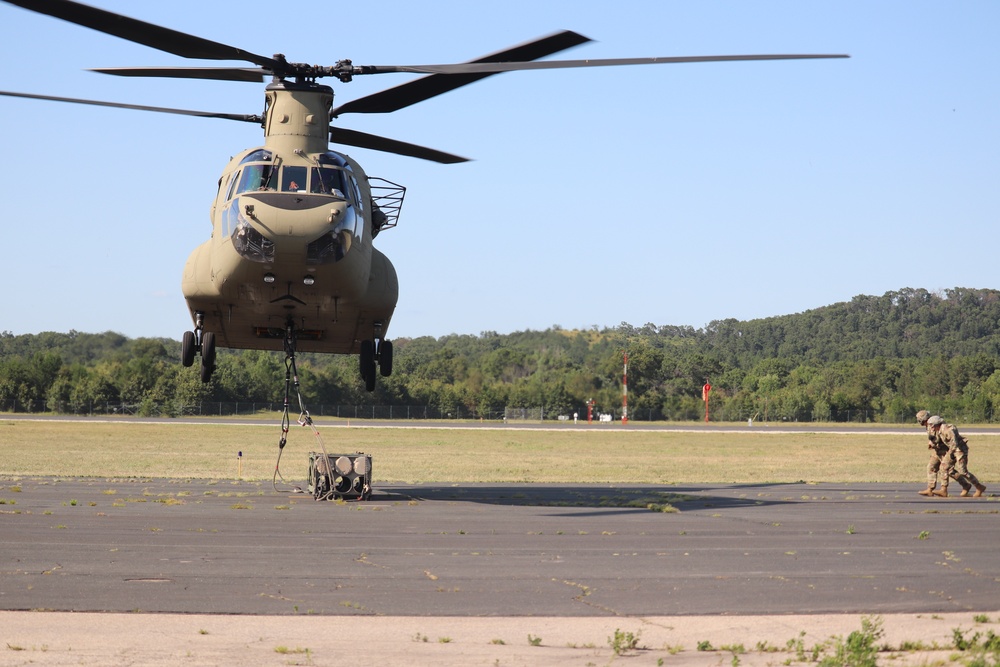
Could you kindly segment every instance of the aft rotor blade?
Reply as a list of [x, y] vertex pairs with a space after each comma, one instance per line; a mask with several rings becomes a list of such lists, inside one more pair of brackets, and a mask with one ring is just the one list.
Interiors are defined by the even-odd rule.
[[259, 68], [206, 67], [202, 68], [174, 67], [121, 67], [119, 68], [93, 68], [89, 71], [118, 76], [133, 77], [148, 77], [202, 79], [249, 82], [263, 82], [271, 74], [270, 70]]
[[369, 149], [428, 160], [445, 164], [453, 164], [470, 161], [467, 158], [424, 147], [353, 130], [330, 126], [330, 140], [335, 143]]
[[[392, 112], [456, 89], [500, 72], [483, 72], [464, 74], [435, 74], [347, 102], [331, 111], [331, 116], [336, 117], [344, 113], [385, 113]], [[566, 30], [470, 61], [476, 63], [506, 63], [516, 61], [533, 61], [592, 40], [574, 32]]]
[[173, 108], [138, 105], [83, 99], [4, 91], [0, 91], [0, 96], [4, 96], [98, 106], [183, 115], [260, 123], [262, 119], [259, 115], [245, 114], [235, 114], [189, 110]]
[[242, 60], [270, 68], [280, 68], [280, 64], [272, 58], [261, 56], [244, 50], [177, 31], [69, 0], [2, 0], [8, 3], [39, 13], [48, 15], [130, 41], [163, 51], [188, 58], [216, 60]]
[[737, 61], [786, 60], [811, 59], [850, 58], [848, 54], [764, 54], [760, 55], [681, 56], [677, 57], [659, 57], [525, 62], [445, 64], [441, 65], [371, 66], [357, 66], [354, 75], [404, 72], [411, 73], [450, 74], [474, 74], [529, 70], [659, 64]]

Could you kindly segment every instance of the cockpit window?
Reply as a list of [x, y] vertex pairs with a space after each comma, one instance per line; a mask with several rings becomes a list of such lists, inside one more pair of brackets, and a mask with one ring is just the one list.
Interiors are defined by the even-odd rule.
[[272, 165], [268, 164], [264, 165], [247, 165], [241, 173], [239, 182], [233, 194], [249, 191], [256, 191], [269, 189], [273, 189], [275, 185], [271, 182], [272, 170]]
[[226, 201], [232, 199], [234, 195], [236, 185], [238, 181], [239, 174], [238, 172], [235, 174], [230, 176], [230, 179], [226, 196]]
[[346, 166], [348, 164], [344, 157], [338, 153], [329, 150], [328, 152], [318, 155], [318, 160], [321, 165], [332, 165], [342, 167]]
[[[354, 194], [352, 179], [338, 166], [329, 165], [329, 160], [320, 159], [320, 167], [281, 165], [280, 161], [252, 164], [244, 164], [243, 168], [232, 177], [226, 197], [227, 202], [243, 192], [272, 191], [325, 194], [347, 200]], [[258, 157], [270, 158], [271, 154], [264, 151], [255, 151]]]
[[298, 166], [284, 166], [282, 170], [281, 182], [282, 184], [281, 191], [298, 192], [305, 192], [306, 188], [307, 168]]
[[273, 160], [273, 156], [270, 151], [263, 149], [258, 149], [253, 151], [240, 160], [241, 165], [253, 162], [270, 162]]
[[346, 198], [345, 193], [346, 189], [344, 185], [343, 173], [339, 169], [329, 168], [322, 168], [312, 167], [311, 172], [310, 191], [314, 193], [329, 194], [341, 198]]

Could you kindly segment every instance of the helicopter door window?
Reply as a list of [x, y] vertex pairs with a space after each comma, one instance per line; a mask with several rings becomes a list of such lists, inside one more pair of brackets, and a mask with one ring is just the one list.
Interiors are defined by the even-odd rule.
[[282, 187], [282, 191], [295, 192], [306, 192], [307, 167], [286, 166], [282, 168], [282, 175], [281, 179]]

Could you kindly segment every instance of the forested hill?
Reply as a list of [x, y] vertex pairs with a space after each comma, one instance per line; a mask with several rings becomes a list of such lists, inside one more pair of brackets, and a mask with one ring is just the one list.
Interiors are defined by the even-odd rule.
[[993, 356], [1000, 354], [1000, 290], [955, 288], [938, 294], [922, 289], [907, 288], [877, 296], [859, 295], [848, 302], [835, 304], [796, 314], [742, 322], [732, 319], [711, 322], [704, 332], [706, 350], [711, 350], [728, 362], [740, 365], [768, 358], [779, 358], [820, 362], [869, 360], [880, 357], [896, 359], [986, 354]]
[[[713, 321], [702, 330], [687, 326], [624, 323], [613, 328], [570, 331], [555, 327], [542, 331], [395, 339], [395, 370], [391, 378], [380, 378], [375, 394], [364, 393], [354, 356], [299, 355], [303, 392], [311, 404], [432, 406], [434, 415], [492, 416], [510, 407], [538, 407], [547, 415], [583, 413], [586, 400], [593, 399], [598, 410], [621, 414], [623, 351], [629, 351], [629, 413], [642, 419], [697, 419], [703, 412], [701, 388], [706, 380], [713, 384], [712, 409], [718, 419], [762, 418], [906, 421], [921, 407], [971, 421], [1000, 420], [1000, 290], [956, 288], [938, 293], [908, 288], [879, 296], [865, 296], [796, 314], [746, 321]], [[221, 350], [211, 384], [201, 385], [196, 370], [180, 366], [180, 342], [168, 339], [130, 339], [112, 332], [94, 334], [73, 332], [20, 335], [0, 332], [0, 410], [91, 412], [116, 404], [142, 407], [146, 413], [180, 414], [206, 402], [281, 402], [286, 370], [279, 353]]]

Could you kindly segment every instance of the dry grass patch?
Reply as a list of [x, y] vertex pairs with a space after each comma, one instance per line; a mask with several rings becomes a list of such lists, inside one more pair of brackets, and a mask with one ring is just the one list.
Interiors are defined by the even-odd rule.
[[[373, 456], [373, 474], [378, 481], [413, 483], [429, 482], [636, 483], [746, 483], [815, 481], [836, 482], [922, 482], [926, 463], [926, 445], [917, 428], [912, 435], [889, 434], [673, 432], [601, 427], [558, 430], [470, 429], [439, 428], [400, 429], [335, 426], [319, 429], [328, 453], [366, 452]], [[30, 475], [183, 478], [230, 480], [237, 478], [237, 452], [242, 451], [242, 480], [270, 480], [278, 457], [279, 424], [241, 425], [169, 423], [17, 421], [10, 425], [0, 446], [0, 475]], [[320, 451], [320, 441], [307, 429], [292, 430], [281, 460], [283, 477], [298, 481], [306, 476], [308, 451]], [[1000, 435], [971, 438], [973, 471], [1000, 469]]]

